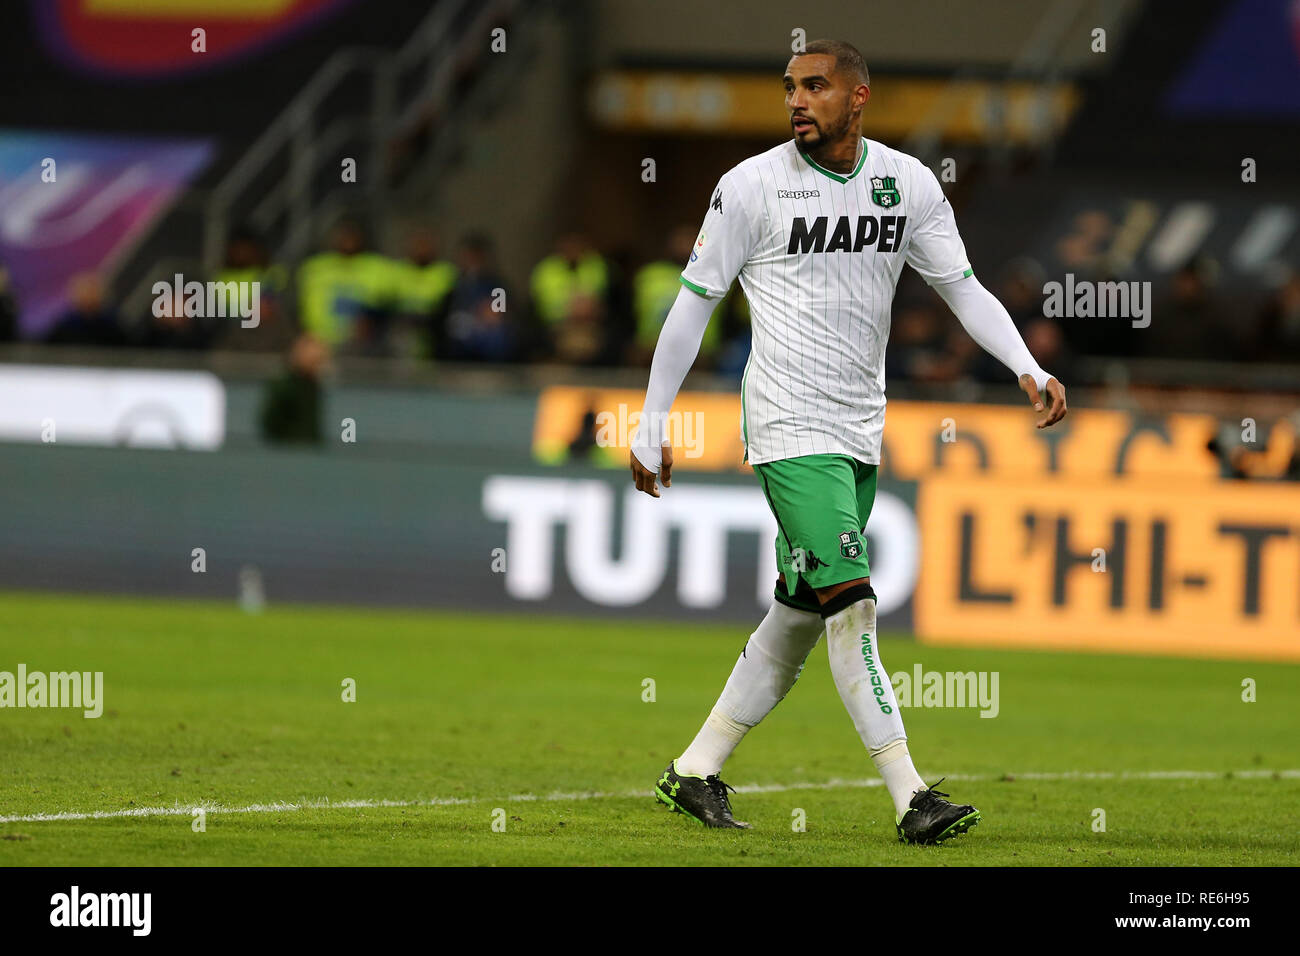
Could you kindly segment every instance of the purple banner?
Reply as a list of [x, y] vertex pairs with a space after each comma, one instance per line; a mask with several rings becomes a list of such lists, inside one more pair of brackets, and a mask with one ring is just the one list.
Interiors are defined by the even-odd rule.
[[207, 140], [144, 140], [132, 138], [21, 131], [0, 129], [0, 265], [6, 267], [19, 309], [22, 338], [43, 338], [67, 309], [69, 280], [80, 273], [105, 273], [152, 226], [211, 159], [213, 145]]
[[[1238, 0], [1226, 12], [1193, 57], [1167, 96], [1167, 108], [1175, 116], [1203, 119], [1217, 118], [1245, 120], [1292, 119], [1300, 115], [1300, 0]], [[1168, 14], [1179, 17], [1180, 11], [1172, 4]]]

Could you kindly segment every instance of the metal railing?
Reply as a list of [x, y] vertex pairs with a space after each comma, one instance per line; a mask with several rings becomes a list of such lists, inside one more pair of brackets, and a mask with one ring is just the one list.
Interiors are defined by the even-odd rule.
[[[294, 260], [306, 254], [321, 224], [360, 192], [377, 220], [386, 214], [391, 186], [388, 164], [389, 144], [417, 126], [422, 117], [446, 110], [457, 68], [487, 52], [486, 24], [510, 19], [522, 5], [519, 0], [441, 0], [395, 54], [372, 48], [346, 48], [333, 53], [212, 189], [190, 195], [203, 209], [200, 246], [192, 256], [171, 254], [153, 262], [125, 292], [126, 303], [147, 303], [152, 283], [181, 265], [214, 273], [220, 266], [235, 223], [246, 222], [265, 234], [277, 236], [275, 255]], [[343, 149], [354, 143], [364, 144], [356, 185], [336, 182], [332, 190], [317, 189], [326, 164], [340, 160]], [[369, 84], [367, 115], [329, 115], [328, 102], [357, 77]]]
[[[209, 271], [218, 267], [231, 229], [243, 202], [252, 206], [255, 223], [264, 229], [282, 214], [287, 218], [282, 252], [294, 258], [305, 250], [315, 230], [313, 179], [322, 162], [357, 129], [368, 128], [370, 144], [369, 171], [361, 173], [358, 183], [370, 199], [382, 205], [387, 183], [385, 149], [395, 127], [397, 85], [407, 73], [423, 68], [437, 76], [440, 63], [452, 59], [458, 46], [470, 40], [453, 29], [473, 0], [442, 0], [395, 55], [365, 48], [339, 50], [327, 61], [214, 188], [208, 198], [202, 259]], [[368, 75], [370, 86], [369, 119], [345, 121], [346, 132], [340, 135], [339, 122], [322, 116], [324, 103], [357, 73]], [[433, 82], [418, 85], [401, 111], [404, 115], [429, 96], [442, 91]], [[288, 173], [267, 186], [268, 170], [288, 157]], [[263, 192], [249, 203], [249, 196], [260, 183]]]

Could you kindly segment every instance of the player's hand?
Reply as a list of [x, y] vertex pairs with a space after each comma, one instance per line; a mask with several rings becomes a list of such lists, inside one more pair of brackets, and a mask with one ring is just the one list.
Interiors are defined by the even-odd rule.
[[[1065, 387], [1054, 377], [1050, 377], [1045, 385], [1045, 389], [1050, 405], [1037, 423], [1038, 429], [1048, 427], [1060, 421], [1067, 414]], [[1044, 413], [1044, 404], [1033, 377], [1027, 373], [1019, 378], [1020, 388], [1026, 392], [1035, 411]]]
[[644, 467], [634, 454], [630, 452], [630, 463], [636, 489], [657, 498], [660, 497], [656, 484], [657, 477], [662, 479], [664, 487], [671, 487], [671, 471], [673, 462], [671, 444], [665, 442], [661, 448], [661, 468], [658, 476]]

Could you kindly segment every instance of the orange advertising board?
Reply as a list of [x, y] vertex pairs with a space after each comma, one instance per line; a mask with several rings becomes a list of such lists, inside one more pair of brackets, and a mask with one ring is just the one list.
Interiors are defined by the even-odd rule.
[[[1218, 463], [1205, 447], [1219, 424], [1213, 415], [1180, 413], [1154, 417], [1118, 410], [1074, 409], [1060, 425], [1044, 430], [1036, 429], [1034, 412], [1027, 406], [890, 401], [886, 414], [881, 474], [902, 480], [919, 480], [937, 474], [1059, 474], [1082, 478], [1124, 475], [1211, 480], [1218, 477]], [[540, 394], [534, 429], [534, 450], [540, 461], [557, 461], [584, 431], [584, 417], [591, 415], [597, 447], [609, 450], [606, 463], [625, 467], [627, 443], [644, 399], [644, 390], [553, 386]], [[670, 423], [675, 465], [680, 470], [745, 471], [740, 426], [741, 405], [738, 392], [683, 391], [674, 404]]]
[[1300, 659], [1300, 489], [1293, 485], [1191, 482], [1165, 483], [1133, 478], [1012, 480], [937, 476], [920, 483], [917, 504], [925, 566], [914, 595], [914, 629], [921, 640], [935, 643], [1101, 650], [1231, 658]]
[[[567, 459], [570, 447], [585, 435], [594, 442], [595, 463], [618, 467], [628, 467], [629, 442], [635, 430], [645, 396], [644, 390], [552, 386], [541, 392], [534, 427], [533, 446], [535, 458], [547, 464]], [[744, 449], [740, 427], [741, 404], [738, 393], [682, 392], [674, 403], [668, 425], [674, 448], [674, 468], [680, 470], [733, 471], [750, 469], [742, 464]]]
[[[1074, 409], [1058, 428], [1039, 430], [1029, 407], [893, 401], [888, 407], [881, 467], [881, 489], [915, 484], [915, 517], [919, 543], [919, 571], [911, 594], [910, 625], [917, 638], [926, 642], [1216, 657], [1300, 660], [1300, 483], [1221, 479], [1218, 460], [1205, 447], [1221, 425], [1209, 414], [1144, 415], [1120, 410]], [[643, 395], [639, 390], [550, 388], [540, 398], [533, 442], [539, 459], [561, 461], [579, 433], [603, 428], [595, 463], [627, 468], [627, 445]], [[737, 394], [683, 392], [674, 406], [675, 469], [729, 471], [743, 470]], [[1268, 476], [1280, 475], [1292, 449], [1290, 428], [1261, 422], [1257, 452]]]
[[1180, 413], [1151, 418], [1124, 411], [1074, 408], [1061, 423], [1049, 429], [1037, 429], [1031, 408], [1018, 406], [898, 401], [887, 405], [883, 459], [887, 471], [897, 477], [916, 480], [935, 474], [1007, 473], [1025, 475], [1061, 474], [1079, 478], [1124, 475], [1212, 479], [1218, 477], [1218, 463], [1206, 450], [1207, 440], [1213, 436], [1218, 423], [1213, 415]]

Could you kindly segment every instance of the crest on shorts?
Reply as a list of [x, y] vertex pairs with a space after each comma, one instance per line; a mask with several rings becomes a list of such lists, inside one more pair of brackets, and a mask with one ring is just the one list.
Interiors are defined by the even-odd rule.
[[901, 201], [900, 191], [896, 187], [896, 177], [872, 177], [870, 181], [872, 186], [871, 197], [874, 203], [883, 207], [890, 208], [897, 206]]
[[843, 556], [850, 559], [855, 559], [861, 556], [863, 552], [863, 546], [858, 532], [854, 531], [847, 531], [839, 534], [840, 546], [840, 551]]

